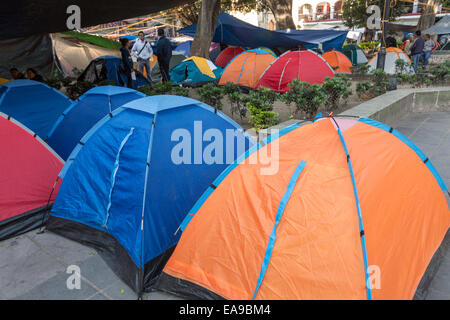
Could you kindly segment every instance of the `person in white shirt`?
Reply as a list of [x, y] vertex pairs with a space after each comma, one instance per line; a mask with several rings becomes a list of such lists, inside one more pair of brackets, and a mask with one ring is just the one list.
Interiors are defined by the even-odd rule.
[[152, 83], [151, 76], [151, 70], [150, 59], [153, 59], [153, 51], [151, 45], [145, 38], [144, 32], [140, 31], [138, 35], [140, 37], [136, 41], [132, 48], [132, 54], [136, 59], [138, 63], [138, 68], [140, 73], [143, 74], [144, 66], [147, 74], [147, 79], [150, 84]]

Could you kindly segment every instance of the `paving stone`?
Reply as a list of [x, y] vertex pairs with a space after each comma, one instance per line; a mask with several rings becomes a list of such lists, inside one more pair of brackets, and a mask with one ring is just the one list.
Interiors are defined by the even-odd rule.
[[448, 295], [444, 293], [431, 289], [430, 289], [425, 299], [426, 300], [450, 300], [450, 295]]
[[104, 289], [110, 286], [120, 280], [104, 261], [99, 255], [95, 255], [79, 263], [80, 271], [82, 277], [86, 279], [99, 289]]
[[159, 291], [157, 291], [146, 294], [144, 297], [145, 300], [184, 300], [182, 299], [167, 293]]
[[23, 294], [38, 285], [53, 277], [60, 272], [65, 271], [65, 267], [41, 249], [26, 236], [22, 236], [17, 238], [11, 239], [2, 243], [0, 247], [0, 293], [6, 298], [10, 299]]
[[43, 250], [60, 261], [67, 265], [75, 264], [80, 261], [82, 261], [90, 257], [92, 253], [97, 254], [94, 249], [84, 246], [76, 242], [57, 235], [48, 231], [37, 235], [37, 231], [32, 231], [26, 235], [39, 246]]
[[108, 287], [101, 290], [109, 297], [110, 297], [115, 300], [137, 300], [137, 295], [134, 291], [121, 281], [117, 279], [117, 281]]
[[66, 273], [60, 273], [26, 293], [16, 298], [16, 299], [21, 300], [75, 300], [86, 299], [96, 294], [97, 291], [94, 288], [84, 281], [81, 281], [80, 289], [73, 289], [71, 290], [67, 288], [67, 280], [70, 275]]

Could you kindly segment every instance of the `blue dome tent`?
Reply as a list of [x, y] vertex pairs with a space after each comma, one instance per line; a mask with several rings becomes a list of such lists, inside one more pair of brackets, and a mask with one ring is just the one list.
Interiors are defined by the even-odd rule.
[[[86, 68], [83, 72], [78, 78], [78, 81], [83, 81], [90, 82], [95, 84], [100, 82], [105, 81], [118, 86], [126, 86], [128, 81], [128, 76], [120, 71], [121, 62], [121, 58], [113, 56], [101, 56], [91, 61], [91, 62]], [[138, 72], [136, 72], [136, 80], [133, 81], [134, 89], [148, 84], [147, 80]]]
[[50, 87], [43, 83], [30, 80], [16, 80], [3, 83], [0, 87], [0, 112], [7, 114], [14, 118], [25, 126], [36, 133], [41, 139], [46, 139], [53, 125], [63, 111], [69, 107], [72, 101], [64, 95], [55, 89]]
[[190, 40], [188, 41], [186, 41], [179, 44], [179, 45], [173, 50], [181, 53], [185, 56], [188, 57], [189, 55], [192, 43], [192, 41]]
[[110, 86], [99, 86], [88, 91], [70, 106], [59, 118], [54, 125], [48, 136], [47, 142], [58, 154], [62, 158], [66, 160], [77, 144], [87, 131], [105, 116], [121, 106], [133, 100], [144, 97], [144, 94], [134, 90], [122, 87]]
[[[252, 146], [253, 142], [236, 123], [210, 106], [189, 98], [165, 95], [147, 97], [135, 100], [115, 110], [97, 123], [81, 140], [70, 156], [59, 176], [63, 181], [49, 218], [48, 229], [58, 234], [96, 248], [115, 273], [137, 292], [149, 291], [177, 242], [180, 234], [173, 236], [180, 224], [194, 204], [222, 171], [239, 156]], [[232, 145], [223, 152], [214, 152], [216, 161], [210, 162], [205, 155], [213, 140], [218, 143], [218, 135], [224, 136], [223, 142]], [[180, 143], [186, 143], [187, 149], [179, 150]], [[208, 133], [215, 132], [214, 139]]]

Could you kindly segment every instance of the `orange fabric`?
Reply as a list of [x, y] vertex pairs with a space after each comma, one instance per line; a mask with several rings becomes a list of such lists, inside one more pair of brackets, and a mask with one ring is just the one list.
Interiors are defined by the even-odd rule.
[[351, 73], [351, 69], [352, 65], [351, 61], [342, 53], [337, 51], [331, 51], [324, 53], [322, 56], [328, 63], [333, 69], [335, 72], [340, 73]]
[[219, 85], [224, 85], [230, 82], [251, 88], [255, 88], [258, 81], [263, 72], [265, 71], [275, 59], [277, 58], [270, 54], [259, 54], [253, 51], [245, 52], [234, 58], [226, 68], [223, 73], [219, 82]]
[[[252, 299], [279, 204], [294, 170], [301, 160], [307, 163], [299, 177], [276, 230], [277, 236], [270, 261], [256, 299], [366, 299], [364, 266], [355, 199], [345, 153], [334, 124], [330, 119], [324, 119], [294, 130], [278, 139], [280, 159], [278, 172], [274, 175], [261, 175], [260, 169], [268, 165], [254, 164], [256, 158], [274, 146], [274, 142], [264, 147], [234, 169], [218, 186], [191, 220], [164, 270], [166, 274], [197, 284], [227, 299]], [[364, 227], [369, 268], [379, 267], [380, 282], [372, 281], [372, 293], [373, 299], [411, 299], [429, 263], [450, 225], [450, 213], [443, 193], [433, 175], [413, 150], [392, 134], [364, 123], [347, 120], [338, 120], [350, 154], [358, 191]]]
[[279, 140], [280, 158], [278, 174], [272, 175], [260, 175], [260, 169], [268, 165], [252, 164], [258, 154], [266, 154], [267, 145], [230, 173], [198, 211], [184, 232], [179, 243], [164, 270], [167, 274], [198, 284], [227, 299], [251, 299], [253, 295], [278, 207], [293, 173], [300, 161], [306, 161], [306, 165], [297, 182], [277, 229], [277, 236], [269, 266], [256, 299], [362, 299], [366, 297], [364, 269], [355, 200], [345, 154], [334, 126], [326, 119], [288, 133]]
[[450, 225], [450, 213], [443, 193], [431, 172], [412, 149], [388, 132], [363, 123], [359, 123], [343, 133], [349, 149], [357, 183], [365, 231], [369, 265], [376, 265], [380, 267], [381, 275], [380, 289], [372, 290], [373, 299], [412, 299], [419, 283], [434, 253], [438, 248]]

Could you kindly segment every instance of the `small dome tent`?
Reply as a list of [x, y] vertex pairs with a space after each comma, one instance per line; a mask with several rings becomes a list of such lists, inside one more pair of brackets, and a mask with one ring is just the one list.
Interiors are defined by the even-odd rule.
[[[195, 100], [176, 96], [165, 95], [147, 97], [135, 100], [115, 110], [97, 123], [82, 139], [69, 158], [59, 176], [64, 179], [49, 218], [48, 229], [58, 234], [94, 247], [99, 251], [116, 274], [137, 292], [148, 291], [178, 239], [173, 235], [190, 208], [218, 175], [253, 143], [238, 125], [226, 116], [213, 108]], [[216, 148], [221, 136], [228, 147], [224, 150]]]
[[47, 145], [33, 132], [9, 116], [0, 112], [0, 145], [3, 151], [0, 159], [0, 241], [29, 231], [40, 226], [44, 220], [42, 216], [53, 202], [58, 191], [59, 183], [55, 184], [58, 174], [63, 166], [63, 162], [53, 150]]
[[[128, 76], [120, 71], [121, 62], [121, 58], [113, 56], [101, 56], [91, 61], [91, 62], [86, 68], [83, 72], [78, 78], [78, 81], [83, 81], [90, 82], [95, 84], [104, 81], [110, 82], [111, 84], [119, 86], [127, 86], [128, 80]], [[134, 89], [148, 84], [147, 80], [138, 72], [136, 72], [136, 80], [133, 80]]]
[[353, 66], [351, 62], [343, 53], [336, 51], [329, 51], [325, 53], [322, 56], [328, 63], [333, 69], [336, 73], [350, 73], [352, 72], [351, 67]]
[[288, 51], [276, 59], [265, 71], [261, 76], [255, 88], [265, 87], [281, 93], [287, 92], [289, 88], [288, 86], [295, 78], [312, 84], [319, 83], [323, 83], [326, 77], [334, 77], [335, 73], [323, 58], [311, 50], [301, 50], [297, 51]]
[[276, 60], [276, 56], [268, 51], [263, 49], [255, 49], [246, 51], [235, 57], [227, 66], [222, 74], [219, 85], [224, 85], [229, 82], [246, 87], [255, 88], [256, 85], [261, 75], [272, 62]]
[[47, 142], [64, 160], [66, 160], [85, 133], [101, 119], [119, 107], [133, 100], [146, 96], [142, 93], [128, 88], [112, 86], [100, 86], [89, 90], [69, 107], [58, 119], [50, 132]]
[[210, 82], [219, 80], [223, 70], [222, 68], [218, 67], [213, 63], [211, 61], [201, 57], [191, 57], [186, 59], [177, 66], [170, 71], [170, 75], [171, 81], [175, 84], [200, 85], [206, 82]]
[[58, 118], [70, 105], [72, 101], [57, 90], [50, 87], [43, 83], [30, 80], [13, 80], [0, 85], [0, 112], [7, 114], [15, 119], [34, 132], [43, 139], [46, 139], [53, 125]]
[[[388, 74], [396, 74], [396, 61], [399, 59], [403, 60], [406, 64], [405, 70], [403, 72], [407, 74], [413, 74], [414, 70], [411, 65], [411, 60], [405, 52], [398, 48], [392, 47], [388, 47], [390, 48], [386, 48], [386, 52], [385, 61], [384, 71]], [[369, 71], [374, 71], [377, 66], [378, 56], [378, 52], [368, 63]]]
[[355, 66], [361, 64], [367, 64], [368, 60], [363, 50], [358, 46], [354, 44], [351, 44], [344, 46], [341, 51], [346, 55], [348, 59], [352, 62], [353, 66]]
[[[181, 225], [182, 235], [157, 284], [157, 288], [183, 297], [206, 299], [411, 299], [435, 252], [440, 245], [450, 225], [450, 214], [446, 199], [448, 190], [431, 162], [411, 141], [395, 129], [371, 119], [321, 118], [310, 124], [295, 124], [280, 131], [278, 136], [272, 136], [237, 161], [219, 176], [191, 210]], [[260, 175], [259, 171], [267, 165], [258, 160], [260, 156], [268, 154], [275, 141], [280, 161], [277, 172], [272, 175]], [[370, 277], [375, 273], [378, 280]]]
[[215, 64], [221, 68], [225, 68], [232, 59], [241, 53], [244, 52], [244, 49], [240, 47], [227, 47], [226, 49], [222, 51], [215, 61]]

